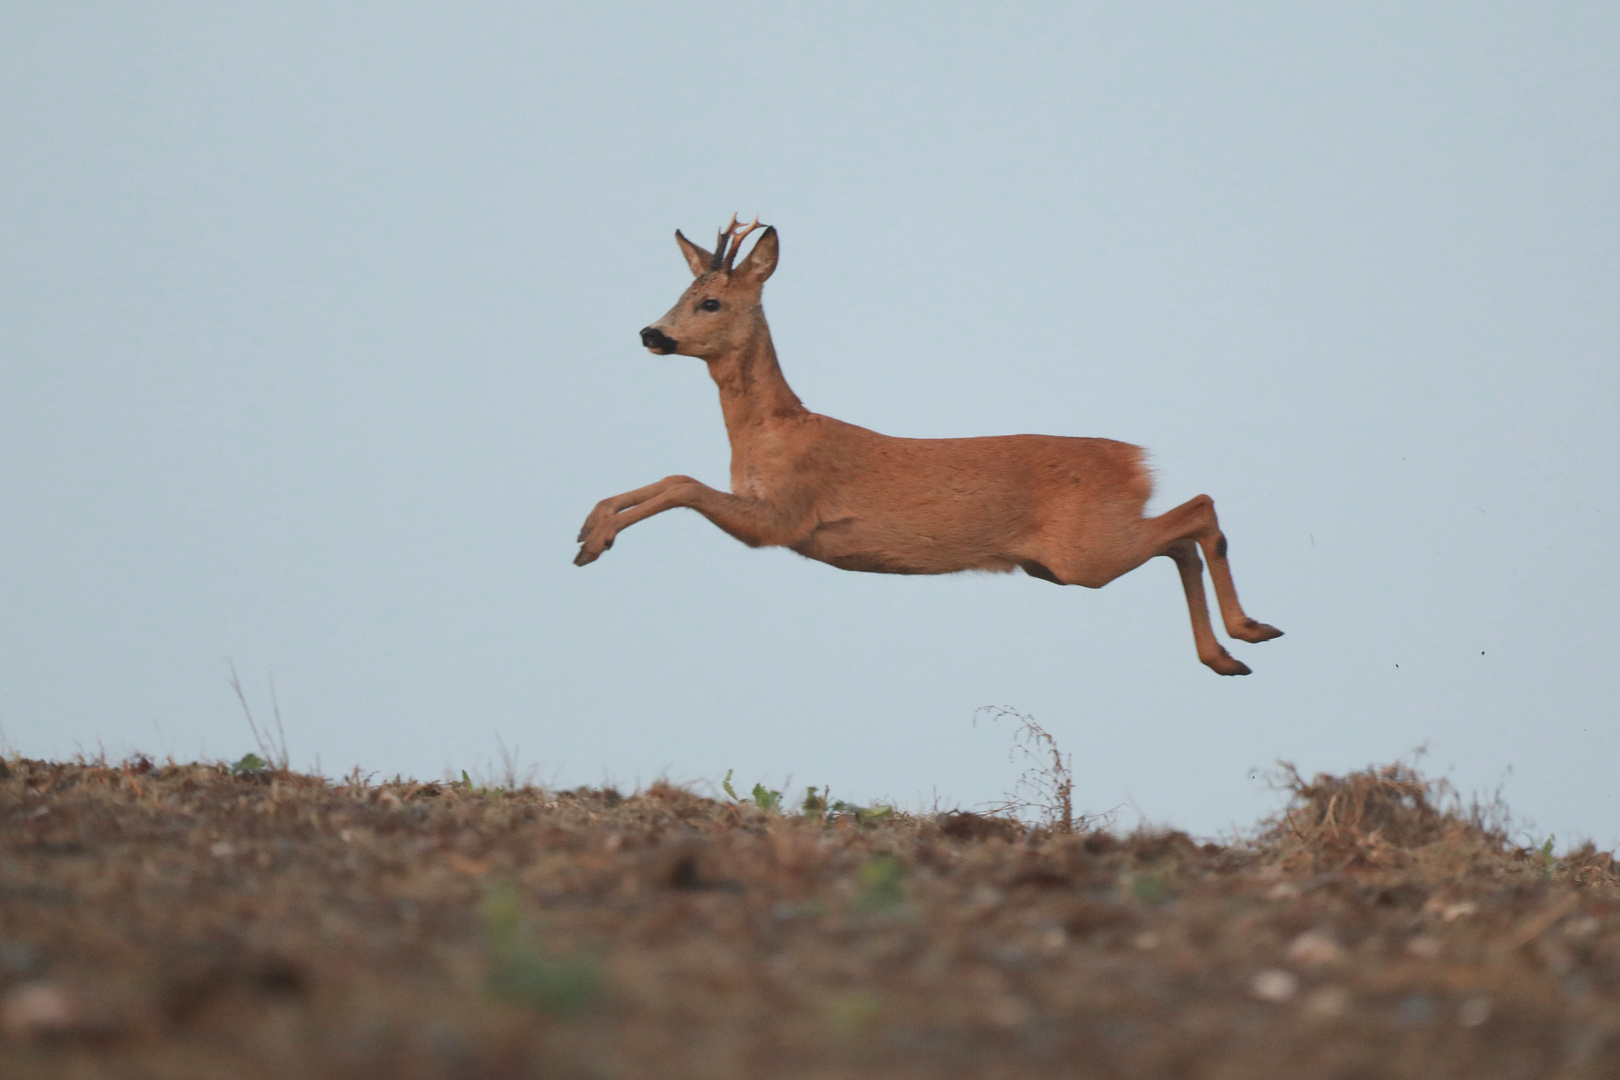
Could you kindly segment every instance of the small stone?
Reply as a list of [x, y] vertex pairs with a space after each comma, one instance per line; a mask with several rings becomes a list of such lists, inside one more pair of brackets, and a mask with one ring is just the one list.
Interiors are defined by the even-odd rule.
[[1161, 943], [1159, 935], [1151, 931], [1145, 931], [1136, 935], [1134, 939], [1135, 948], [1145, 951], [1151, 951], [1157, 948]]
[[1344, 950], [1333, 938], [1324, 933], [1316, 931], [1306, 931], [1295, 937], [1286, 949], [1286, 957], [1289, 962], [1311, 968], [1327, 966], [1343, 960]]
[[470, 1050], [466, 1041], [454, 1027], [441, 1022], [430, 1026], [425, 1032], [423, 1038], [424, 1047], [427, 1052], [442, 1063], [459, 1066], [464, 1071], [471, 1071], [472, 1061]]
[[234, 854], [235, 850], [234, 846], [228, 841], [224, 840], [214, 842], [209, 849], [210, 855], [216, 858], [228, 858]]
[[1426, 935], [1417, 935], [1406, 942], [1405, 949], [1408, 954], [1416, 958], [1427, 961], [1432, 961], [1437, 959], [1441, 956], [1443, 949], [1442, 943], [1436, 938]]
[[79, 1011], [70, 995], [60, 986], [47, 982], [31, 982], [16, 987], [9, 991], [0, 1003], [0, 1028], [12, 1039], [25, 1042], [61, 1037], [72, 1033], [80, 1022]]
[[967, 901], [972, 906], [984, 909], [989, 909], [999, 906], [1004, 898], [1000, 891], [986, 885], [978, 885], [970, 894]]
[[30, 943], [18, 941], [0, 942], [0, 969], [12, 975], [30, 978], [42, 974], [46, 966], [46, 958], [42, 949]]
[[1295, 996], [1299, 987], [1299, 979], [1292, 973], [1279, 969], [1268, 969], [1258, 973], [1251, 982], [1251, 993], [1259, 1000], [1277, 1003], [1289, 1000]]
[[1402, 999], [1396, 1006], [1396, 1013], [1402, 1022], [1412, 1025], [1425, 1025], [1433, 1021], [1438, 1008], [1433, 998], [1425, 994], [1414, 994]]
[[1266, 891], [1265, 898], [1271, 900], [1288, 900], [1297, 899], [1301, 894], [1299, 888], [1290, 882], [1278, 882]]
[[1340, 1017], [1348, 1013], [1352, 1004], [1351, 994], [1344, 987], [1331, 985], [1321, 987], [1311, 992], [1304, 1000], [1303, 1004], [1306, 1011], [1312, 1016], [1323, 1019], [1332, 1019]]
[[1459, 1025], [1470, 1028], [1481, 1026], [1488, 1019], [1492, 1011], [1492, 1003], [1490, 998], [1483, 996], [1476, 996], [1464, 1001], [1459, 1007], [1457, 1017]]
[[1011, 994], [1006, 994], [993, 999], [986, 1008], [986, 1017], [994, 1026], [1005, 1029], [1018, 1027], [1028, 1023], [1033, 1016], [1033, 1009], [1021, 999]]
[[838, 996], [830, 1003], [829, 1018], [835, 1028], [845, 1031], [854, 1031], [868, 1027], [877, 1019], [882, 1010], [882, 1004], [875, 994], [861, 989]]

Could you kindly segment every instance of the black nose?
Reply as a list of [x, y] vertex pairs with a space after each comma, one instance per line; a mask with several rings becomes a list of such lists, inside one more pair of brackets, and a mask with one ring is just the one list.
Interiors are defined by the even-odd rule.
[[642, 329], [640, 335], [643, 345], [647, 348], [661, 354], [669, 354], [674, 352], [677, 346], [677, 342], [658, 329], [650, 326]]

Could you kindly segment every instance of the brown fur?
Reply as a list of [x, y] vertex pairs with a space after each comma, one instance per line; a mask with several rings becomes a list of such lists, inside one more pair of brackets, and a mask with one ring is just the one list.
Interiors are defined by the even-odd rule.
[[[1046, 581], [1097, 588], [1160, 554], [1176, 562], [1185, 588], [1199, 659], [1221, 675], [1249, 674], [1214, 638], [1203, 587], [1200, 548], [1209, 567], [1226, 632], [1238, 640], [1259, 643], [1282, 633], [1247, 617], [1239, 605], [1212, 499], [1202, 494], [1156, 518], [1143, 515], [1153, 484], [1140, 447], [1105, 439], [1028, 435], [950, 439], [893, 438], [807, 410], [783, 379], [761, 304], [761, 288], [776, 266], [779, 248], [775, 228], [767, 228], [742, 263], [731, 267], [746, 230], [732, 225], [712, 253], [675, 234], [696, 279], [672, 309], [642, 333], [649, 349], [703, 358], [717, 385], [732, 451], [730, 494], [677, 475], [599, 502], [581, 529], [577, 566], [597, 560], [623, 528], [674, 507], [690, 507], [750, 546], [781, 546], [842, 569], [907, 574], [1022, 570]], [[719, 301], [719, 310], [704, 310], [705, 301]]]

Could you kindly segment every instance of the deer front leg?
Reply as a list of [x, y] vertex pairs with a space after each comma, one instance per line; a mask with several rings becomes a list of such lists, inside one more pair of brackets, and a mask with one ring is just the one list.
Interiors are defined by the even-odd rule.
[[[671, 477], [658, 483], [602, 502], [587, 521], [587, 533], [574, 563], [580, 567], [591, 563], [610, 547], [620, 531], [646, 518], [676, 507], [694, 508], [724, 531], [753, 547], [788, 543], [796, 532], [776, 508], [761, 500], [742, 497], [719, 491], [688, 477]], [[615, 503], [622, 503], [623, 509], [615, 508]]]
[[675, 475], [634, 490], [602, 500], [596, 505], [588, 516], [577, 537], [577, 542], [583, 543], [597, 526], [604, 520], [624, 510], [637, 505], [677, 484], [698, 482], [689, 477], [681, 475]]

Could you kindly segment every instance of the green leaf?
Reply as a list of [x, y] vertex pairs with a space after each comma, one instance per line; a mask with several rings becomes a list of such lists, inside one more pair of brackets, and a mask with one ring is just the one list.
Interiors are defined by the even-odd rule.
[[244, 775], [262, 772], [268, 768], [266, 762], [255, 754], [249, 753], [229, 767], [232, 775]]
[[865, 860], [860, 869], [861, 890], [851, 905], [854, 910], [869, 913], [883, 913], [892, 911], [903, 906], [905, 902], [903, 884], [906, 872], [903, 864], [891, 856], [879, 855]]
[[582, 957], [557, 957], [535, 951], [522, 951], [499, 957], [491, 967], [488, 986], [491, 993], [553, 1015], [566, 1016], [582, 1010], [595, 995], [600, 975], [595, 964]]
[[828, 1008], [828, 1017], [834, 1027], [844, 1031], [857, 1031], [870, 1026], [878, 1017], [882, 1010], [881, 1000], [872, 992], [865, 990], [855, 990], [843, 994], [833, 999]]
[[598, 965], [586, 957], [556, 955], [532, 943], [532, 931], [523, 921], [521, 893], [510, 885], [490, 888], [480, 906], [481, 927], [489, 960], [487, 988], [491, 994], [554, 1015], [563, 1016], [578, 1012], [595, 997], [600, 980]]
[[819, 796], [814, 786], [809, 786], [801, 806], [802, 812], [807, 816], [820, 817], [828, 810], [828, 804], [826, 796], [828, 789], [824, 789]]
[[872, 827], [889, 822], [893, 817], [895, 812], [893, 807], [875, 803], [872, 807], [858, 808], [854, 811], [857, 823], [866, 827]]
[[1143, 873], [1133, 876], [1130, 885], [1133, 895], [1142, 903], [1156, 905], [1173, 898], [1173, 891], [1164, 873]]

